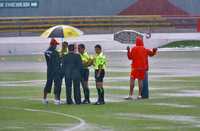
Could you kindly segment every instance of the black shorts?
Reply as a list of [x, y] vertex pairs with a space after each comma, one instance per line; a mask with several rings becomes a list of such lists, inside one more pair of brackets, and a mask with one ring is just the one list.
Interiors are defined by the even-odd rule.
[[101, 72], [99, 76], [97, 76], [98, 72], [98, 70], [95, 70], [95, 81], [98, 82], [103, 82], [103, 79], [105, 75], [105, 70], [101, 70]]
[[89, 69], [83, 69], [82, 72], [82, 76], [81, 76], [83, 81], [88, 81], [89, 79]]

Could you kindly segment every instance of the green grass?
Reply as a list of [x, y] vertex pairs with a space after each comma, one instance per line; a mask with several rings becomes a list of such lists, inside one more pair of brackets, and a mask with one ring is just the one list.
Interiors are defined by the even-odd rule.
[[20, 55], [16, 56], [14, 55], [11, 55], [7, 56], [0, 56], [0, 62], [7, 61], [18, 61], [16, 62], [23, 61], [38, 62], [45, 61], [45, 59], [43, 55]]
[[[0, 109], [0, 112], [4, 114], [1, 119], [1, 127], [11, 126], [16, 127], [27, 127], [27, 129], [19, 129], [21, 130], [25, 130], [29, 129], [34, 130], [48, 130], [46, 129], [45, 129], [47, 125], [50, 125], [55, 128], [55, 127], [60, 128], [67, 123], [71, 124], [76, 123], [78, 123], [78, 121], [71, 119], [66, 119], [65, 117], [53, 114], [51, 114], [43, 112], [30, 113], [30, 111], [23, 110], [19, 109]], [[30, 119], [30, 118], [34, 118], [35, 119]], [[56, 118], [56, 122], [55, 124], [55, 120]], [[63, 125], [60, 127], [58, 126]], [[9, 111], [9, 115], [8, 113]], [[49, 119], [46, 119], [47, 118]], [[52, 118], [54, 119], [51, 119]]]
[[0, 81], [20, 81], [35, 80], [39, 80], [44, 79], [42, 80], [46, 79], [46, 75], [45, 73], [33, 72], [1, 72], [0, 75]]
[[[73, 127], [79, 124], [79, 120], [73, 118], [68, 115], [70, 115], [78, 117], [84, 120], [87, 125], [76, 130], [91, 131], [100, 131], [104, 130], [123, 131], [154, 131], [158, 130], [165, 131], [200, 131], [200, 109], [199, 96], [194, 95], [189, 97], [183, 95], [178, 97], [176, 96], [168, 96], [163, 94], [168, 94], [179, 93], [190, 90], [198, 93], [200, 85], [200, 76], [182, 77], [168, 77], [150, 78], [152, 76], [163, 75], [158, 73], [149, 73], [150, 81], [149, 80], [150, 88], [150, 99], [146, 100], [142, 100], [126, 101], [122, 99], [128, 95], [129, 86], [128, 72], [107, 72], [105, 76], [110, 78], [104, 82], [105, 90], [105, 95], [107, 102], [105, 105], [97, 106], [91, 104], [89, 105], [67, 105], [63, 104], [58, 106], [53, 104], [53, 100], [54, 96], [53, 93], [49, 95], [50, 103], [44, 106], [41, 102], [42, 93], [45, 82], [41, 81], [46, 79], [46, 74], [38, 72], [0, 72], [0, 131], [46, 131], [63, 130], [67, 128]], [[97, 93], [95, 88], [91, 88], [91, 97], [95, 100]], [[27, 61], [35, 61], [37, 57], [30, 58], [25, 56]], [[65, 90], [63, 87], [61, 97], [65, 100]], [[119, 81], [119, 77], [127, 77], [127, 80]], [[95, 87], [94, 81], [90, 81], [90, 87]], [[138, 94], [137, 83], [135, 89], [135, 94]], [[54, 113], [64, 113], [66, 116], [56, 114]], [[190, 106], [184, 108], [180, 106], [183, 105]], [[35, 82], [30, 82], [33, 80], [40, 80]], [[93, 77], [93, 72], [91, 72], [91, 77]], [[122, 87], [122, 89], [117, 89], [117, 87]], [[109, 100], [115, 101], [116, 102], [107, 101]], [[183, 118], [181, 121], [179, 117]], [[17, 57], [11, 59], [17, 59]]]
[[194, 40], [191, 40], [187, 41], [179, 41], [173, 42], [161, 47], [162, 48], [169, 48], [182, 47], [180, 48], [189, 47], [200, 47], [200, 41]]
[[[156, 118], [134, 117], [135, 114], [140, 114], [154, 116], [161, 116], [165, 117], [170, 115], [179, 116], [188, 116], [193, 117], [199, 121], [200, 119], [200, 111], [199, 98], [195, 97], [169, 97], [160, 95], [163, 93], [174, 93], [179, 92], [179, 89], [175, 89], [178, 87], [182, 90], [189, 90], [191, 85], [193, 90], [198, 90], [200, 85], [199, 81], [200, 77], [176, 77], [172, 78], [162, 78], [159, 80], [151, 80], [150, 84], [152, 88], [167, 88], [170, 90], [152, 90], [150, 95], [159, 97], [153, 99], [137, 101], [109, 102], [103, 106], [87, 105], [65, 105], [55, 106], [51, 100], [49, 105], [43, 105], [40, 100], [43, 87], [36, 85], [22, 87], [17, 85], [13, 87], [0, 86], [0, 130], [4, 131], [17, 130], [23, 131], [27, 130], [34, 131], [52, 130], [56, 129], [61, 130], [78, 124], [78, 120], [63, 116], [44, 112], [35, 111], [27, 111], [23, 108], [37, 109], [37, 110], [58, 112], [77, 116], [85, 120], [90, 126], [88, 130], [114, 130], [118, 131], [125, 130], [129, 131], [136, 130], [146, 131], [151, 130], [199, 130], [199, 127], [196, 127], [195, 123], [189, 122], [183, 122], [175, 120], [160, 119]], [[112, 99], [121, 95], [127, 96], [128, 90], [128, 79], [127, 82], [105, 82], [105, 86], [108, 85], [114, 87], [118, 85], [127, 86], [127, 90], [119, 90], [110, 88], [105, 90], [107, 98]], [[16, 81], [27, 80], [44, 79], [43, 74], [37, 73], [33, 73], [29, 74], [16, 72], [10, 73], [9, 73], [10, 76], [20, 76], [15, 79]], [[154, 105], [158, 103], [181, 104], [186, 105], [192, 105], [195, 107], [187, 108], [182, 108], [158, 105]], [[7, 81], [13, 81], [13, 77], [8, 77], [6, 80], [1, 77], [0, 82]], [[96, 97], [96, 89], [91, 89], [91, 97]], [[62, 94], [62, 98], [66, 98], [64, 92]], [[53, 98], [52, 94], [49, 98]], [[175, 82], [172, 80], [178, 80]], [[37, 76], [41, 75], [41, 77]], [[184, 84], [188, 83], [188, 85]]]

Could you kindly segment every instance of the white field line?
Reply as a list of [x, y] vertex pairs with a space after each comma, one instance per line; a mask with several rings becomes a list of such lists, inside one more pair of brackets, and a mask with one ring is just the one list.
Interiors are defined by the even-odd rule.
[[170, 96], [173, 97], [200, 97], [200, 90], [182, 90], [177, 93], [162, 93], [162, 95], [170, 97]]
[[12, 83], [16, 84], [21, 83], [19, 84], [24, 83], [34, 83], [41, 82], [45, 82], [45, 80], [28, 80], [24, 81], [18, 80], [20, 81], [0, 81], [0, 84], [5, 83]]
[[[21, 84], [24, 83], [22, 84], [27, 83], [41, 83], [42, 81], [42, 83], [46, 82], [45, 78], [44, 80], [27, 80], [23, 81], [25, 80], [11, 81], [0, 81], [0, 84]], [[130, 78], [128, 77], [106, 77], [105, 80], [109, 82], [115, 81], [113, 82], [118, 81], [129, 81]], [[89, 80], [90, 81], [92, 82], [95, 81], [94, 77], [90, 77]]]
[[[10, 88], [19, 87], [36, 86], [36, 85], [38, 86], [42, 86], [40, 87], [44, 86], [45, 82], [44, 84], [45, 80], [40, 80], [42, 81], [36, 80], [32, 80], [34, 81], [18, 81], [6, 82], [8, 81], [4, 82], [0, 82], [0, 88], [2, 87], [6, 87]], [[114, 86], [104, 85], [104, 88], [107, 89], [123, 90], [129, 90], [129, 86]], [[151, 91], [152, 90], [168, 90], [168, 88], [164, 88], [163, 86], [163, 88], [155, 87], [149, 87]], [[92, 88], [96, 88], [96, 86], [92, 85], [88, 87]], [[138, 86], [136, 85], [134, 89], [134, 90], [138, 90]], [[63, 88], [65, 87], [65, 83], [63, 82], [62, 86]], [[178, 88], [173, 88], [173, 90], [176, 90], [180, 88]], [[129, 83], [128, 81], [127, 83]]]
[[10, 87], [21, 86], [26, 87], [27, 86], [40, 85], [44, 85], [45, 84], [45, 80], [29, 80], [27, 81], [0, 81], [0, 88], [1, 86], [4, 87]]
[[7, 127], [0, 127], [0, 130], [5, 130], [12, 129], [10, 130], [17, 129], [15, 130], [24, 129], [24, 127], [11, 126]]
[[[31, 83], [23, 84], [1, 84], [0, 82], [0, 89], [1, 87], [12, 88], [16, 88], [25, 87], [36, 86], [40, 86], [40, 88], [43, 88], [44, 87], [44, 83], [38, 84]], [[119, 90], [127, 90], [128, 93], [129, 89], [129, 86], [114, 86], [104, 85], [105, 91], [106, 89]], [[165, 87], [159, 88], [161, 87], [148, 87], [151, 89], [148, 89], [152, 91], [155, 90], [153, 91], [160, 90], [169, 90], [166, 86], [166, 89]], [[92, 85], [88, 87], [91, 89], [96, 89], [96, 86]], [[177, 87], [172, 89], [171, 90], [177, 90], [182, 88], [179, 87]], [[138, 91], [138, 86], [136, 85], [134, 89], [136, 91]], [[62, 88], [65, 88], [65, 86], [63, 82]]]
[[32, 112], [42, 112], [52, 114], [58, 115], [62, 116], [69, 117], [71, 118], [79, 121], [79, 124], [76, 125], [72, 127], [64, 129], [63, 131], [71, 131], [80, 129], [85, 126], [86, 126], [86, 124], [85, 120], [82, 119], [82, 118], [72, 115], [64, 113], [57, 112], [44, 110], [34, 109], [28, 108], [24, 108], [12, 107], [0, 106], [0, 108], [5, 109], [18, 110], [22, 110]]
[[152, 105], [165, 106], [173, 107], [182, 108], [193, 108], [197, 106], [191, 105], [185, 105], [179, 104], [165, 103], [153, 103]]

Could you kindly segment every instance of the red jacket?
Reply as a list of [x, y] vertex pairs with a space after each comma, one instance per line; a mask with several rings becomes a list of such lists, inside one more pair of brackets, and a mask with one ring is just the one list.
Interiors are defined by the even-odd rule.
[[156, 50], [154, 48], [153, 50], [147, 49], [145, 48], [142, 40], [139, 36], [138, 38], [137, 36], [135, 45], [131, 50], [131, 52], [129, 49], [127, 55], [129, 60], [132, 60], [131, 68], [137, 70], [148, 70], [149, 67], [148, 62], [148, 56], [154, 56], [156, 54]]

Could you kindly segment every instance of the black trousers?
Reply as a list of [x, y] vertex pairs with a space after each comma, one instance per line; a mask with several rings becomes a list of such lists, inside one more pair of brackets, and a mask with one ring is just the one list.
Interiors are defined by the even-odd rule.
[[54, 88], [54, 93], [56, 98], [59, 99], [60, 99], [61, 86], [60, 85], [60, 77], [59, 73], [55, 72], [53, 72], [47, 71], [47, 80], [45, 85], [44, 92], [49, 93], [51, 93], [51, 91], [53, 83], [53, 81], [55, 85]]
[[85, 82], [87, 81], [88, 83], [89, 77], [89, 69], [83, 69], [82, 72], [81, 83], [83, 90], [85, 98], [85, 100], [89, 100], [89, 97], [90, 93], [88, 85], [86, 87], [84, 83]]
[[72, 96], [72, 86], [73, 84], [74, 98], [76, 104], [80, 104], [81, 103], [81, 99], [80, 84], [80, 79], [73, 79], [69, 77], [67, 77], [65, 76], [66, 91], [66, 99], [68, 104], [72, 104], [73, 103]]
[[64, 76], [64, 73], [62, 72], [58, 75], [60, 76], [59, 87], [61, 88], [57, 89], [56, 94], [60, 101], [60, 97], [62, 88], [62, 84]]

